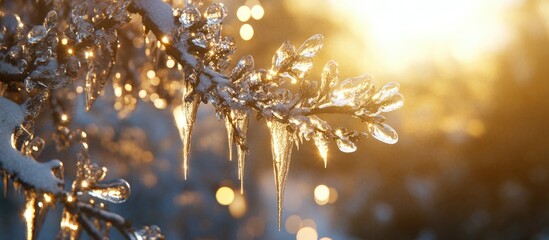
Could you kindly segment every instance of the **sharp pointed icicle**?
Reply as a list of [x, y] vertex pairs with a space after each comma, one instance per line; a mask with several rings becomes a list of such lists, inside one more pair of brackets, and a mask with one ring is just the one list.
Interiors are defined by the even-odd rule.
[[184, 178], [187, 179], [188, 169], [188, 161], [190, 152], [191, 136], [192, 129], [196, 118], [196, 115], [200, 100], [199, 95], [194, 95], [191, 101], [187, 103], [186, 99], [188, 95], [193, 89], [192, 85], [188, 84], [183, 84], [182, 95], [182, 104], [175, 108], [173, 112], [176, 124], [179, 130], [180, 136], [182, 141], [183, 161], [183, 166]]
[[225, 118], [225, 124], [227, 132], [228, 139], [229, 155], [229, 160], [232, 161], [233, 159], [233, 155], [234, 137], [234, 131], [232, 123], [228, 116], [226, 117]]
[[271, 147], [273, 158], [273, 162], [275, 182], [277, 190], [278, 216], [278, 220], [279, 230], [281, 225], [282, 207], [284, 192], [285, 185], [290, 165], [291, 159], [291, 154], [294, 142], [293, 139], [293, 134], [287, 129], [287, 125], [279, 122], [275, 120], [271, 120], [267, 122], [271, 135]]
[[246, 153], [245, 145], [247, 141], [247, 132], [249, 120], [249, 116], [251, 115], [251, 111], [240, 110], [236, 110], [235, 118], [236, 120], [235, 125], [241, 139], [238, 143], [237, 149], [238, 167], [238, 176], [240, 180], [241, 186], [241, 194], [243, 194], [244, 171], [245, 167], [245, 163]]

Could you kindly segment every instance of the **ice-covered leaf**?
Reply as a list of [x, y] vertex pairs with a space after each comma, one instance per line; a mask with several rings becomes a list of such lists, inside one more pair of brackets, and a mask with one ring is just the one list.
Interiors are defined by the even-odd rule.
[[298, 52], [300, 56], [307, 58], [311, 58], [315, 56], [321, 49], [323, 45], [323, 43], [324, 37], [320, 34], [316, 34], [311, 37], [304, 42], [300, 47], [297, 52]]
[[386, 84], [381, 88], [373, 95], [372, 100], [377, 104], [378, 104], [398, 93], [400, 85], [398, 83], [394, 82], [390, 82]]
[[232, 71], [230, 76], [233, 81], [234, 81], [242, 77], [243, 74], [247, 73], [252, 71], [254, 67], [254, 60], [252, 56], [250, 55], [246, 55], [240, 59], [236, 66]]
[[380, 104], [379, 111], [384, 112], [390, 112], [396, 110], [400, 108], [404, 105], [404, 98], [402, 94], [398, 93], [386, 99], [382, 102]]
[[341, 139], [337, 139], [336, 143], [341, 152], [350, 153], [355, 152], [357, 149], [356, 145], [351, 141], [347, 138], [343, 138]]
[[272, 60], [272, 70], [276, 72], [280, 70], [280, 68], [289, 63], [293, 58], [296, 54], [295, 48], [289, 41], [285, 41], [281, 46], [275, 53]]
[[91, 196], [113, 203], [120, 203], [124, 202], [129, 198], [131, 191], [130, 186], [126, 180], [120, 179], [114, 179], [116, 180], [106, 181], [94, 184], [91, 186], [88, 192]]
[[38, 26], [34, 26], [28, 33], [27, 36], [27, 40], [30, 44], [34, 44], [42, 40], [43, 40], [46, 35], [47, 31], [45, 27], [41, 25], [36, 25]]
[[372, 136], [380, 141], [390, 144], [395, 144], [398, 140], [398, 135], [396, 131], [390, 126], [384, 123], [368, 123], [368, 129]]
[[332, 102], [337, 106], [349, 106], [354, 108], [358, 108], [364, 103], [368, 100], [368, 97], [373, 86], [371, 82], [372, 76], [367, 74], [361, 76], [347, 79], [343, 81], [337, 89], [333, 92], [332, 97]]
[[288, 125], [274, 120], [268, 120], [267, 123], [270, 131], [271, 137], [271, 149], [273, 157], [273, 162], [275, 182], [277, 191], [278, 213], [278, 219], [279, 227], [280, 229], [282, 210], [282, 205], [286, 181], [290, 165], [291, 159], [291, 155], [294, 142], [293, 139], [293, 133], [287, 130]]
[[295, 73], [296, 76], [301, 79], [305, 78], [312, 68], [313, 66], [313, 62], [312, 58], [303, 58], [299, 60], [294, 62], [291, 69], [293, 73]]

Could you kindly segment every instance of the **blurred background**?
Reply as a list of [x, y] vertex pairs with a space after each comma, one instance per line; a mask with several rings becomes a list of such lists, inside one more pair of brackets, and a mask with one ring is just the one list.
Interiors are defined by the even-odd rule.
[[[235, 37], [238, 49], [233, 61], [252, 53], [258, 67], [268, 68], [274, 51], [287, 39], [298, 46], [310, 36], [319, 32], [325, 36], [324, 50], [315, 59], [315, 67], [309, 78], [319, 78], [324, 64], [331, 59], [339, 62], [341, 79], [367, 73], [374, 74], [378, 86], [388, 82], [399, 82], [406, 101], [404, 108], [388, 115], [388, 121], [399, 133], [400, 141], [392, 146], [370, 139], [362, 142], [354, 154], [339, 153], [335, 144], [331, 146], [326, 169], [313, 143], [307, 143], [294, 152], [286, 189], [281, 230], [277, 224], [276, 196], [268, 134], [265, 122], [252, 120], [249, 132], [250, 153], [246, 162], [244, 195], [240, 195], [236, 161], [229, 162], [224, 122], [217, 120], [211, 106], [201, 105], [193, 135], [189, 178], [184, 182], [181, 170], [181, 143], [170, 110], [157, 110], [151, 103], [140, 102], [132, 115], [120, 121], [112, 106], [112, 89], [99, 99], [90, 112], [77, 111], [74, 125], [88, 130], [93, 160], [108, 167], [108, 178], [125, 178], [132, 185], [132, 197], [124, 204], [110, 205], [110, 209], [131, 220], [134, 226], [157, 224], [169, 239], [398, 239], [549, 239], [549, 124], [545, 118], [549, 116], [549, 1], [541, 0], [298, 0], [238, 0], [225, 2], [230, 12], [223, 31]], [[0, 239], [24, 239], [23, 196], [12, 192], [0, 200]], [[55, 236], [60, 212], [58, 208], [49, 215], [41, 235], [44, 240]], [[335, 125], [366, 129], [358, 120], [325, 115]], [[45, 159], [62, 157], [50, 143], [42, 155]], [[72, 165], [65, 164], [67, 173], [75, 172]], [[84, 109], [82, 94], [78, 109]]]

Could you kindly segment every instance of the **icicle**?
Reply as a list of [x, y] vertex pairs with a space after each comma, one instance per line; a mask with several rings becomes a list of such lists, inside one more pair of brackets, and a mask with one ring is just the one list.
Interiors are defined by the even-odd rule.
[[[233, 158], [233, 154], [234, 136], [234, 132], [233, 125], [229, 117], [225, 117], [225, 124], [227, 131], [228, 140], [229, 154], [229, 159], [231, 162]], [[231, 114], [232, 115], [232, 112], [231, 110]], [[233, 117], [231, 116], [231, 118]]]
[[185, 83], [182, 89], [182, 105], [175, 108], [173, 112], [176, 124], [179, 130], [180, 135], [183, 146], [183, 166], [184, 178], [187, 179], [188, 167], [188, 161], [190, 152], [191, 136], [192, 129], [196, 118], [196, 115], [200, 100], [199, 95], [197, 94], [193, 96], [191, 101], [187, 103], [186, 99], [188, 95], [193, 89], [192, 85]]
[[398, 140], [398, 135], [394, 129], [388, 125], [384, 123], [368, 123], [368, 129], [372, 136], [381, 141], [385, 143], [391, 144], [395, 144]]
[[293, 146], [293, 134], [287, 130], [287, 125], [279, 122], [275, 120], [268, 120], [267, 123], [270, 130], [271, 136], [271, 147], [273, 158], [273, 162], [275, 182], [277, 190], [278, 216], [278, 220], [279, 230], [281, 225], [282, 207], [283, 197], [286, 180], [290, 165], [291, 159], [291, 154]]
[[33, 190], [26, 190], [25, 195], [26, 201], [25, 210], [23, 214], [26, 224], [26, 239], [29, 240], [37, 239], [40, 228], [42, 225], [50, 205], [50, 201], [45, 201], [41, 198], [37, 196], [39, 195]]
[[314, 136], [314, 142], [318, 149], [320, 154], [323, 159], [325, 168], [327, 167], [327, 163], [328, 145], [328, 140], [324, 135], [320, 133], [316, 133]]
[[310, 58], [315, 56], [321, 49], [323, 45], [323, 41], [324, 37], [320, 34], [315, 34], [317, 35], [314, 35], [308, 39], [302, 44], [298, 50], [299, 55], [303, 57]]
[[94, 197], [114, 203], [121, 203], [126, 201], [130, 195], [131, 191], [130, 186], [125, 180], [121, 179], [117, 179], [107, 182], [96, 183], [90, 187], [89, 194]]
[[3, 174], [3, 178], [4, 190], [4, 197], [6, 197], [8, 192], [9, 184], [8, 186], [9, 182], [9, 178], [7, 173], [5, 172], [1, 173]]
[[246, 153], [245, 145], [247, 141], [247, 134], [249, 119], [251, 112], [242, 110], [235, 110], [236, 114], [234, 114], [236, 119], [235, 125], [239, 135], [241, 139], [236, 143], [238, 143], [237, 152], [239, 177], [241, 185], [241, 194], [243, 194], [244, 173]]
[[60, 231], [58, 234], [58, 239], [66, 239], [75, 240], [80, 238], [81, 229], [78, 224], [77, 219], [78, 221], [78, 217], [77, 215], [70, 212], [65, 208], [62, 213], [62, 216], [60, 224]]

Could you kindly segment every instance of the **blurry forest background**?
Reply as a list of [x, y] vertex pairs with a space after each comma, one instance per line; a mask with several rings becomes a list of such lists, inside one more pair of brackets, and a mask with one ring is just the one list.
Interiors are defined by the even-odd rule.
[[[311, 78], [318, 78], [325, 62], [333, 58], [340, 64], [341, 79], [371, 72], [375, 76], [377, 86], [390, 81], [399, 82], [406, 101], [404, 108], [389, 115], [390, 124], [399, 132], [400, 141], [394, 146], [370, 139], [362, 142], [354, 154], [341, 154], [333, 144], [326, 170], [313, 144], [307, 143], [294, 153], [284, 203], [282, 230], [278, 231], [276, 212], [276, 199], [268, 132], [264, 122], [251, 121], [250, 130], [250, 153], [246, 163], [245, 194], [240, 196], [236, 162], [229, 162], [225, 128], [222, 121], [217, 121], [211, 107], [201, 107], [193, 134], [189, 179], [184, 182], [181, 170], [181, 143], [170, 110], [157, 110], [151, 103], [140, 103], [131, 117], [119, 120], [113, 108], [113, 89], [108, 87], [89, 113], [83, 112], [84, 96], [80, 96], [80, 106], [75, 114], [75, 125], [89, 131], [92, 160], [109, 168], [111, 177], [124, 178], [132, 185], [132, 197], [125, 203], [109, 207], [132, 221], [135, 226], [154, 224], [160, 226], [167, 239], [291, 239], [312, 237], [335, 239], [549, 239], [549, 123], [545, 118], [549, 116], [549, 0], [466, 0], [456, 1], [424, 0], [278, 0], [244, 1], [225, 1], [230, 13], [223, 31], [237, 40], [237, 53], [233, 60], [252, 53], [258, 67], [268, 67], [275, 50], [287, 39], [298, 45], [314, 33], [325, 35], [324, 49], [316, 59]], [[22, 217], [24, 195], [11, 192], [5, 197], [0, 197], [0, 239], [23, 239], [25, 230]], [[252, 38], [245, 42], [238, 33], [243, 22], [236, 17], [238, 7], [261, 4], [265, 12], [260, 20], [246, 20], [255, 30]], [[216, 200], [216, 191], [223, 186], [231, 187], [237, 195], [230, 206], [222, 206]], [[323, 184], [330, 188], [330, 202], [315, 201], [314, 188]], [[46, 220], [40, 239], [52, 239], [58, 228], [56, 222]], [[60, 158], [50, 141], [40, 159]], [[332, 116], [332, 122], [360, 127], [360, 121]], [[53, 128], [47, 120], [37, 134], [47, 139]], [[65, 164], [66, 173], [74, 173], [74, 165]], [[49, 218], [60, 218], [59, 208]], [[296, 234], [307, 226], [309, 231]]]

